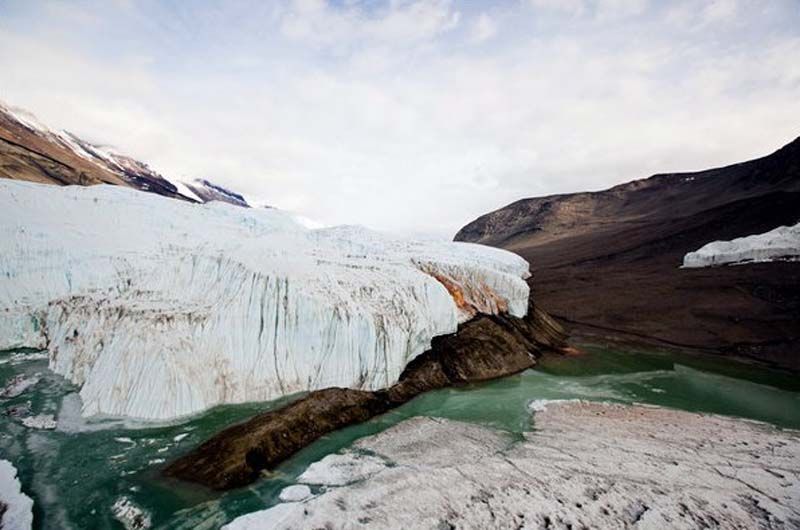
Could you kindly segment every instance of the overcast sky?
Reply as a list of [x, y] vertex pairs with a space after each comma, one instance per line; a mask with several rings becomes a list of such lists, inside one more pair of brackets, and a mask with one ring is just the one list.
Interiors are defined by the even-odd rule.
[[449, 236], [474, 217], [523, 197], [596, 189], [659, 172], [701, 169], [767, 154], [800, 135], [800, 0], [517, 0], [494, 2], [432, 0], [375, 2], [304, 0], [280, 2], [245, 0], [210, 2], [0, 0], [0, 99], [33, 112], [45, 123], [115, 147], [147, 162], [166, 175], [186, 179], [205, 177], [244, 193], [249, 199], [300, 212], [325, 223], [355, 223], [392, 231], [435, 233]]

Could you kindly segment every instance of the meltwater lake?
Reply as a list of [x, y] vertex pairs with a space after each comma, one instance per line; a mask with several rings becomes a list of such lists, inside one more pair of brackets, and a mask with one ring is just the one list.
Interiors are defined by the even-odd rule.
[[[255, 485], [223, 494], [161, 478], [158, 470], [167, 462], [189, 450], [223, 428], [290, 401], [296, 396], [272, 402], [222, 406], [185, 420], [164, 425], [142, 424], [111, 418], [82, 420], [76, 387], [48, 370], [46, 356], [32, 352], [0, 352], [0, 386], [19, 376], [39, 381], [16, 397], [0, 399], [0, 458], [9, 460], [17, 467], [24, 492], [34, 499], [34, 527], [39, 528], [71, 528], [124, 529], [112, 506], [135, 506], [155, 529], [214, 529], [240, 515], [277, 504], [279, 491], [292, 483], [310, 463], [350, 445], [355, 439], [381, 431], [412, 416], [433, 416], [478, 423], [517, 434], [537, 428], [531, 404], [539, 400], [571, 399], [650, 404], [698, 412], [728, 415], [768, 422], [783, 428], [800, 429], [800, 381], [790, 374], [753, 365], [714, 358], [585, 347], [586, 355], [565, 357], [547, 356], [537, 368], [501, 380], [429, 392], [387, 414], [332, 434], [305, 448]], [[58, 427], [50, 430], [24, 426], [23, 417], [54, 414]]]

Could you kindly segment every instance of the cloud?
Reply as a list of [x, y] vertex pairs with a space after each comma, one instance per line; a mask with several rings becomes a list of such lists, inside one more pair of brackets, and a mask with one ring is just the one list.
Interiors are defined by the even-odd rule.
[[738, 2], [735, 0], [715, 0], [707, 4], [703, 10], [703, 17], [709, 21], [715, 21], [729, 19], [735, 16], [738, 10]]
[[588, 5], [586, 0], [529, 0], [530, 4], [536, 9], [560, 12], [572, 15], [582, 15], [587, 11]]
[[490, 10], [455, 2], [394, 0], [387, 2], [239, 2], [185, 4], [132, 2], [122, 8], [111, 3], [87, 0], [66, 3], [77, 16], [36, 2], [0, 2], [0, 98], [35, 112], [45, 122], [118, 147], [174, 177], [207, 177], [265, 203], [295, 210], [326, 223], [356, 223], [394, 231], [427, 231], [449, 236], [472, 218], [523, 197], [601, 188], [657, 172], [700, 169], [763, 155], [800, 134], [800, 34], [800, 17], [793, 0], [762, 3], [740, 0], [731, 14], [696, 29], [716, 1], [610, 3], [596, 0], [547, 6], [540, 0], [494, 4]]
[[497, 25], [490, 15], [482, 12], [475, 20], [472, 27], [472, 40], [477, 43], [483, 42], [493, 37], [497, 31]]
[[333, 6], [322, 0], [294, 0], [287, 8], [280, 21], [282, 34], [290, 38], [319, 45], [360, 43], [366, 41], [370, 43], [389, 43], [397, 45], [406, 45], [431, 39], [456, 27], [461, 14], [453, 8], [449, 0], [419, 0], [411, 2], [391, 2], [386, 6], [373, 11], [368, 11], [359, 4], [338, 8]]
[[572, 16], [579, 16], [590, 15], [599, 19], [608, 19], [641, 14], [649, 4], [648, 0], [527, 0], [536, 9], [545, 12], [549, 11]]

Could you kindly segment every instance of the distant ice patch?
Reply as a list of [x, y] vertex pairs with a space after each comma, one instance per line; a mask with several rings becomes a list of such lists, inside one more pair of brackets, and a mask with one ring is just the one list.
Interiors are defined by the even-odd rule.
[[693, 268], [724, 265], [779, 261], [795, 261], [800, 260], [800, 223], [793, 226], [782, 226], [765, 233], [734, 239], [730, 241], [717, 241], [707, 244], [696, 251], [686, 254], [683, 261], [683, 268]]

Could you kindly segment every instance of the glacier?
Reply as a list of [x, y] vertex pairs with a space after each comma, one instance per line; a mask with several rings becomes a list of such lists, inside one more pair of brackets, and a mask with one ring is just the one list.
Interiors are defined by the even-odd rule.
[[682, 267], [693, 268], [732, 264], [739, 264], [757, 262], [784, 261], [794, 261], [800, 259], [800, 223], [790, 226], [781, 226], [765, 233], [747, 236], [727, 241], [715, 241], [707, 244], [696, 251], [685, 254]]
[[473, 244], [406, 240], [352, 225], [310, 229], [295, 215], [275, 209], [246, 209], [215, 202], [199, 205], [115, 186], [63, 187], [4, 180], [0, 184], [0, 349], [47, 348], [50, 368], [79, 386], [83, 416], [104, 415], [150, 420], [169, 420], [191, 415], [220, 404], [270, 400], [294, 393], [334, 386], [375, 389], [393, 384], [409, 361], [430, 347], [432, 337], [456, 332], [458, 324], [478, 313], [527, 314], [529, 264], [514, 253]]

